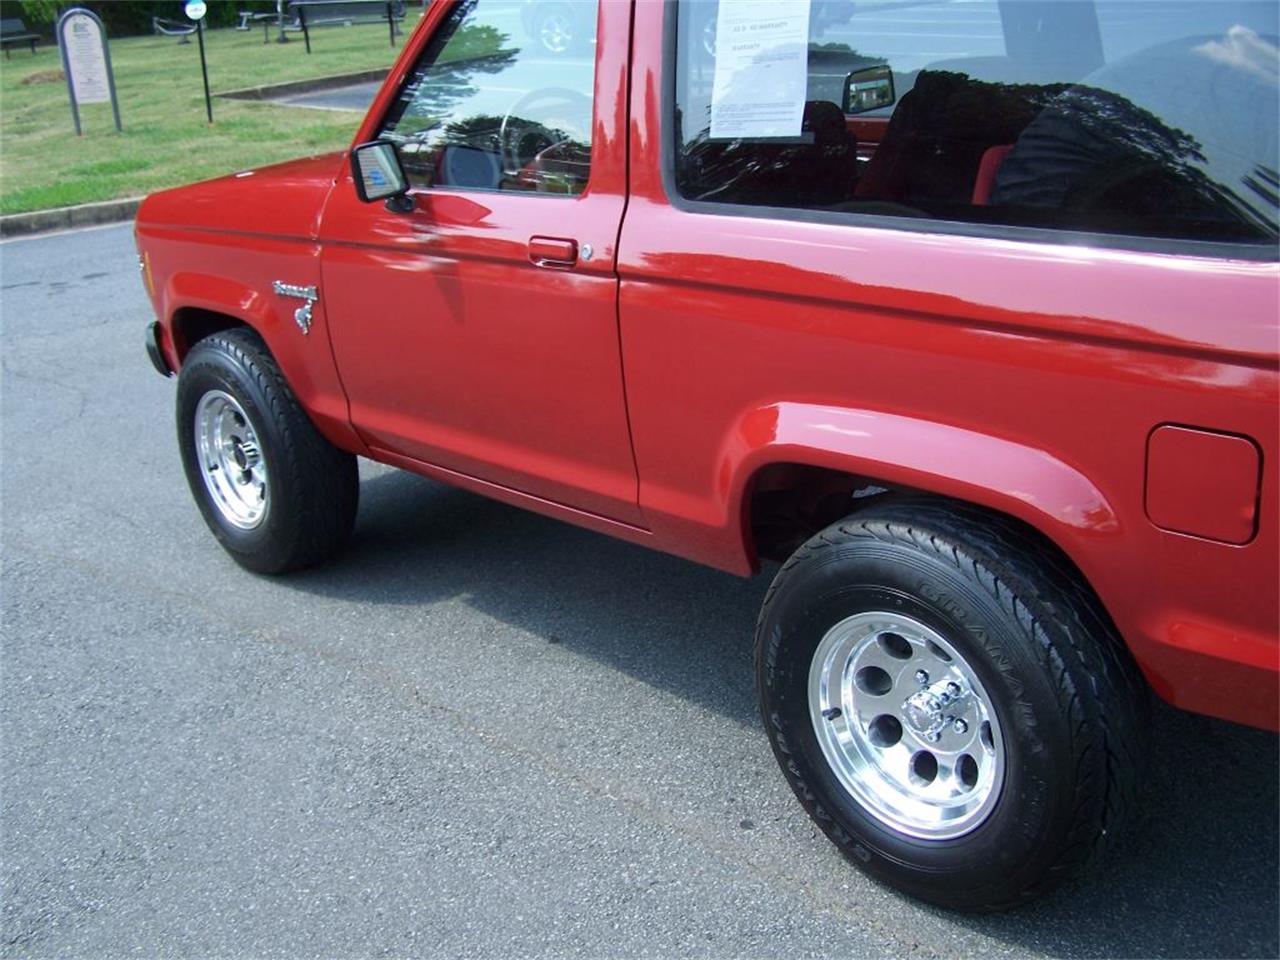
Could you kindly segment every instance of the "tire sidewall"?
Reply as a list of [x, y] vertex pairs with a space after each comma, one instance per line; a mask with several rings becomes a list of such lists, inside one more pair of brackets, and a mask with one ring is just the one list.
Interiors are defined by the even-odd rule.
[[[245, 562], [252, 558], [265, 558], [269, 564], [288, 525], [283, 472], [286, 466], [281, 455], [283, 442], [277, 420], [270, 415], [270, 399], [236, 354], [228, 350], [221, 340], [214, 339], [197, 345], [180, 372], [176, 399], [176, 416], [180, 452], [189, 486], [207, 525], [224, 548]], [[212, 499], [203, 478], [196, 447], [194, 417], [200, 399], [214, 389], [228, 393], [239, 403], [258, 437], [260, 449], [267, 466], [267, 503], [263, 519], [254, 528], [244, 529], [228, 522]]]
[[[825, 832], [867, 871], [933, 902], [971, 906], [1002, 900], [1008, 891], [1021, 889], [1051, 864], [1070, 827], [1071, 773], [1058, 768], [1072, 754], [1069, 731], [1043, 661], [1045, 648], [1028, 640], [1035, 623], [1019, 624], [1012, 596], [1004, 607], [954, 566], [909, 545], [878, 541], [841, 544], [785, 573], [760, 625], [759, 683], [763, 717], [780, 763], [798, 796]], [[808, 700], [808, 678], [813, 655], [824, 635], [842, 619], [871, 610], [885, 610], [913, 617], [946, 637], [982, 682], [1000, 725], [1005, 772], [995, 807], [981, 824], [962, 836], [946, 840], [920, 840], [894, 830], [861, 807], [833, 773], [814, 734]], [[963, 889], [948, 889], [947, 882], [960, 871], [964, 877]]]

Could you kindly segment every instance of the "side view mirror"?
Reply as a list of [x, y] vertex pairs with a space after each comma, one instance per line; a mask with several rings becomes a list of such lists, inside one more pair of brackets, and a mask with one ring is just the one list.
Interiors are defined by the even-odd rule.
[[892, 105], [896, 99], [892, 70], [886, 65], [876, 65], [849, 73], [844, 86], [843, 110], [846, 115], [860, 114]]
[[355, 189], [360, 200], [367, 203], [386, 198], [390, 209], [405, 212], [413, 208], [412, 200], [407, 196], [408, 180], [393, 143], [387, 140], [375, 140], [358, 145], [351, 151], [351, 160]]

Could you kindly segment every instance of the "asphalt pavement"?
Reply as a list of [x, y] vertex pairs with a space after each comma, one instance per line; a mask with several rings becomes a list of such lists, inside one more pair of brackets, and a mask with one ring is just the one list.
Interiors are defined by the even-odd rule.
[[230, 955], [264, 957], [388, 955], [611, 957], [1272, 956], [1279, 952], [1277, 739], [1272, 735], [1161, 708], [1140, 822], [1103, 869], [1029, 908], [996, 917], [957, 916], [922, 906], [862, 877], [811, 825], [778, 774], [754, 708], [750, 635], [768, 576], [744, 581], [367, 463], [354, 545], [335, 564], [275, 580], [244, 573], [218, 549], [191, 502], [178, 459], [172, 417], [174, 384], [154, 374], [142, 352], [147, 313], [128, 224], [0, 243], [0, 512], [2, 631], [0, 642], [0, 951], [6, 957]]
[[[365, 111], [381, 86], [381, 81], [346, 85], [274, 98], [272, 102], [289, 106], [336, 110]], [[353, 118], [353, 133], [357, 123]]]

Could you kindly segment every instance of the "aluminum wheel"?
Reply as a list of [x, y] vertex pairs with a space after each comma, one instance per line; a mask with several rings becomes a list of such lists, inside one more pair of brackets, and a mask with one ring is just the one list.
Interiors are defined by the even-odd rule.
[[539, 40], [547, 51], [556, 54], [565, 53], [569, 48], [573, 39], [573, 28], [568, 14], [558, 10], [554, 10], [545, 14], [542, 18], [539, 25]]
[[222, 390], [210, 390], [201, 397], [195, 410], [194, 427], [195, 446], [204, 483], [212, 502], [226, 521], [241, 529], [252, 529], [262, 522], [268, 508], [268, 473], [256, 431], [238, 401]]
[[958, 837], [982, 824], [996, 804], [1004, 778], [1004, 751], [999, 723], [987, 693], [964, 658], [943, 636], [915, 619], [900, 614], [876, 611], [859, 614], [839, 622], [826, 633], [814, 654], [809, 672], [808, 693], [811, 721], [826, 760], [841, 784], [867, 812], [892, 829], [919, 838], [940, 840]]

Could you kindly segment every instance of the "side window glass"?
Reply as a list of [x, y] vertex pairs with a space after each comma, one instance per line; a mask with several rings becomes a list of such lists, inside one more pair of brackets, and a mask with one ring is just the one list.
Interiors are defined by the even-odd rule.
[[1271, 0], [1166, 0], [885, 0], [873, 4], [834, 0], [679, 0], [675, 55], [675, 183], [685, 199], [757, 206], [1274, 246], [1280, 236], [1280, 161], [1276, 127], [1280, 111], [1280, 7]]
[[590, 165], [597, 4], [579, 0], [463, 0], [433, 34], [388, 114], [378, 136], [394, 141], [413, 187], [513, 191], [576, 195], [586, 188]]

